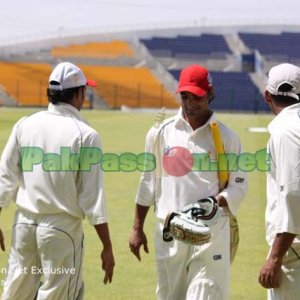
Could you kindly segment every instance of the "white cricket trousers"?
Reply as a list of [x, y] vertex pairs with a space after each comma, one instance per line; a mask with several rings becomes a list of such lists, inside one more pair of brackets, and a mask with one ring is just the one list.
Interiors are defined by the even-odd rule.
[[212, 233], [212, 237], [210, 242], [200, 246], [191, 246], [175, 240], [171, 242], [163, 242], [162, 235], [163, 224], [159, 223], [156, 230], [155, 239], [156, 257], [158, 276], [158, 281], [156, 293], [159, 300], [228, 300], [230, 276], [230, 227], [228, 215], [224, 215], [220, 219], [217, 224], [211, 228]]
[[284, 258], [283, 261], [281, 277], [280, 287], [275, 289], [268, 289], [268, 300], [300, 300], [300, 244], [293, 244], [292, 248], [289, 249]]
[[15, 215], [14, 223], [12, 233], [12, 240], [8, 263], [6, 278], [1, 299], [4, 300], [72, 300], [79, 299], [79, 295], [83, 293], [82, 268], [83, 244], [83, 238], [82, 223], [80, 219], [74, 217], [64, 213], [41, 215], [33, 214], [23, 210], [18, 210]]

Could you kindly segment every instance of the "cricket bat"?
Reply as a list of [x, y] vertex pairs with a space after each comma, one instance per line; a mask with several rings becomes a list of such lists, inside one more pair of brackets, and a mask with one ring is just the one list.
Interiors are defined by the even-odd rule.
[[[238, 248], [239, 240], [239, 232], [238, 223], [236, 217], [232, 215], [232, 214], [229, 209], [230, 223], [230, 260], [232, 264]], [[221, 133], [218, 123], [219, 122], [213, 122], [209, 125], [211, 126], [211, 131], [216, 152], [216, 156], [219, 163], [219, 156], [225, 153], [224, 150]], [[218, 175], [219, 179], [219, 190], [222, 191], [226, 186], [228, 182], [229, 176], [229, 174], [225, 167], [219, 165]]]

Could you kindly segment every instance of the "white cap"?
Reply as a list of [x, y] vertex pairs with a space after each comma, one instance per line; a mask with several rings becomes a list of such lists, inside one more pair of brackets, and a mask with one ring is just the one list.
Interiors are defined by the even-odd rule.
[[[266, 88], [267, 91], [273, 95], [288, 96], [293, 98], [299, 101], [299, 96], [296, 94], [300, 94], [300, 68], [294, 65], [288, 63], [284, 63], [273, 67], [270, 70], [268, 76], [268, 82]], [[294, 88], [290, 91], [286, 92], [280, 91], [280, 87], [286, 83], [290, 85]]]
[[[50, 75], [49, 80], [49, 88], [55, 90], [61, 90], [78, 87], [82, 86], [86, 86], [86, 85], [94, 87], [97, 86], [96, 82], [95, 82], [91, 80], [86, 80], [86, 79], [81, 69], [75, 65], [71, 63], [67, 62], [62, 62], [56, 66]], [[53, 81], [58, 83], [58, 85], [56, 84], [51, 84]]]

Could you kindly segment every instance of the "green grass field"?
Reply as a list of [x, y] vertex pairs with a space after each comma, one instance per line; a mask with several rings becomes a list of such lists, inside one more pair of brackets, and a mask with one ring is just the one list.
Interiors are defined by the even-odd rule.
[[[85, 254], [84, 263], [85, 299], [136, 300], [155, 299], [156, 274], [153, 241], [153, 232], [155, 221], [152, 212], [148, 216], [145, 230], [148, 236], [150, 251], [148, 255], [142, 253], [142, 261], [138, 262], [129, 251], [128, 240], [132, 225], [134, 210], [134, 198], [140, 175], [139, 172], [124, 173], [120, 172], [106, 172], [104, 176], [109, 216], [109, 223], [116, 263], [114, 276], [112, 284], [106, 286], [102, 284], [103, 276], [100, 260], [101, 245], [92, 227], [85, 220]], [[231, 300], [258, 300], [266, 298], [266, 292], [258, 283], [258, 274], [267, 252], [267, 247], [264, 236], [265, 186], [265, 173], [256, 171], [249, 174], [249, 187], [247, 195], [239, 210], [238, 217], [240, 229], [240, 246], [235, 261], [232, 266], [231, 279]], [[140, 153], [144, 151], [144, 144], [145, 134], [154, 121], [154, 113], [124, 113], [117, 111], [83, 111], [82, 114], [99, 133], [103, 144], [103, 151], [118, 153], [127, 152]], [[251, 133], [246, 130], [250, 127], [266, 127], [273, 115], [233, 114], [220, 114], [219, 118], [239, 135], [243, 145], [244, 151], [253, 153], [265, 147], [268, 137], [268, 133]], [[0, 152], [3, 149], [13, 125], [21, 117], [31, 113], [37, 109], [16, 109], [0, 108]], [[6, 252], [0, 254], [0, 270], [5, 269], [9, 249], [12, 219], [15, 208], [13, 204], [9, 209], [4, 209], [1, 215], [0, 223], [6, 238]], [[4, 278], [4, 274], [0, 273], [0, 283]]]

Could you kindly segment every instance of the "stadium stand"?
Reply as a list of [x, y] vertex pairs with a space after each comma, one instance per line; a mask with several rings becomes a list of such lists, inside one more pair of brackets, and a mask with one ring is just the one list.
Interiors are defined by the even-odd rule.
[[279, 34], [252, 33], [244, 33], [240, 32], [239, 35], [240, 38], [249, 49], [253, 50], [257, 50], [268, 60], [274, 60], [289, 61], [291, 62], [295, 60], [299, 62], [300, 58], [300, 33], [288, 32], [283, 32]]
[[0, 83], [4, 86], [6, 91], [12, 98], [17, 100], [18, 105], [25, 106], [42, 106], [47, 105], [46, 89], [48, 84], [48, 78], [52, 68], [50, 65], [41, 63], [34, 63], [12, 62], [0, 62], [0, 66], [1, 70], [0, 75]]
[[54, 57], [74, 57], [95, 58], [100, 58], [111, 59], [116, 58], [121, 56], [128, 57], [132, 57], [134, 54], [133, 50], [129, 46], [125, 41], [115, 40], [114, 41], [104, 42], [100, 42], [88, 43], [81, 45], [71, 45], [64, 47], [54, 47], [51, 51], [51, 55]]
[[164, 106], [168, 108], [175, 108], [179, 106], [175, 99], [174, 95], [171, 95], [165, 88], [152, 74], [148, 68], [142, 67], [143, 68], [108, 66], [98, 66], [80, 65], [88, 78], [92, 78], [99, 84], [96, 88], [97, 92], [105, 102], [107, 102], [110, 108], [120, 108], [122, 105], [130, 107], [160, 107]]
[[181, 57], [192, 56], [196, 57], [205, 55], [206, 56], [213, 55], [217, 57], [224, 58], [226, 54], [232, 54], [223, 36], [216, 34], [203, 34], [199, 36], [189, 36], [179, 35], [175, 38], [159, 37], [154, 37], [150, 39], [141, 39], [141, 41], [148, 49], [152, 55], [157, 56], [162, 56]]
[[17, 106], [17, 102], [9, 96], [7, 94], [5, 87], [0, 84], [0, 106], [5, 106], [9, 107], [9, 106], [13, 107]]
[[[210, 73], [212, 77], [213, 83], [215, 87], [215, 98], [211, 104], [211, 108], [216, 110], [237, 111], [251, 111], [256, 112], [265, 111], [269, 111], [269, 108], [265, 102], [262, 95], [259, 90], [254, 84], [248, 74], [244, 72], [222, 72], [212, 71]], [[179, 78], [180, 70], [169, 70], [176, 80]]]
[[[152, 74], [147, 68], [120, 67], [114, 66], [97, 66], [83, 65], [81, 67], [88, 77], [95, 79], [98, 83], [97, 92], [110, 108], [118, 108], [122, 106], [135, 107], [159, 107], [164, 106], [170, 108], [178, 107], [175, 97], [168, 92], [165, 88]], [[48, 82], [48, 78], [52, 68], [49, 64], [14, 62], [0, 62], [1, 73], [0, 76], [0, 81], [8, 95], [17, 100], [18, 105], [23, 106], [44, 106], [48, 105], [46, 94]], [[91, 106], [87, 98], [83, 106], [87, 108]]]
[[[52, 66], [48, 64], [39, 63], [9, 62], [0, 62], [0, 82], [4, 89], [6, 94], [16, 101], [19, 106], [48, 106], [48, 100], [46, 94], [46, 90], [48, 85], [48, 81], [49, 75], [52, 70]], [[90, 106], [88, 99], [85, 99], [83, 107], [88, 109]]]
[[[269, 69], [275, 64], [287, 61], [298, 65], [300, 61], [300, 33], [275, 30], [252, 32], [252, 28], [243, 27], [231, 32], [212, 30], [210, 34], [208, 30], [178, 30], [147, 32], [133, 38], [132, 33], [128, 37], [116, 35], [110, 40], [107, 35], [99, 39], [95, 35], [89, 40], [87, 36], [80, 38], [71, 37], [65, 41], [56, 43], [48, 42], [37, 51], [34, 47], [19, 54], [10, 54], [5, 48], [0, 54], [4, 58], [0, 62], [1, 71], [0, 78], [0, 83], [4, 88], [0, 97], [4, 105], [13, 105], [42, 106], [47, 105], [46, 91], [48, 77], [54, 64], [61, 60], [70, 61], [81, 66], [89, 78], [95, 79], [98, 83], [97, 89], [93, 91], [88, 91], [84, 107], [103, 109], [111, 108], [118, 109], [123, 106], [138, 108], [159, 107], [177, 108], [179, 104], [174, 95], [176, 88], [179, 71], [187, 65], [196, 63], [206, 66], [211, 72], [216, 88], [215, 99], [211, 105], [215, 110], [238, 111], [268, 112], [270, 108], [264, 103], [263, 96], [266, 75]], [[63, 44], [68, 46], [53, 47], [54, 44], [59, 45]]]

